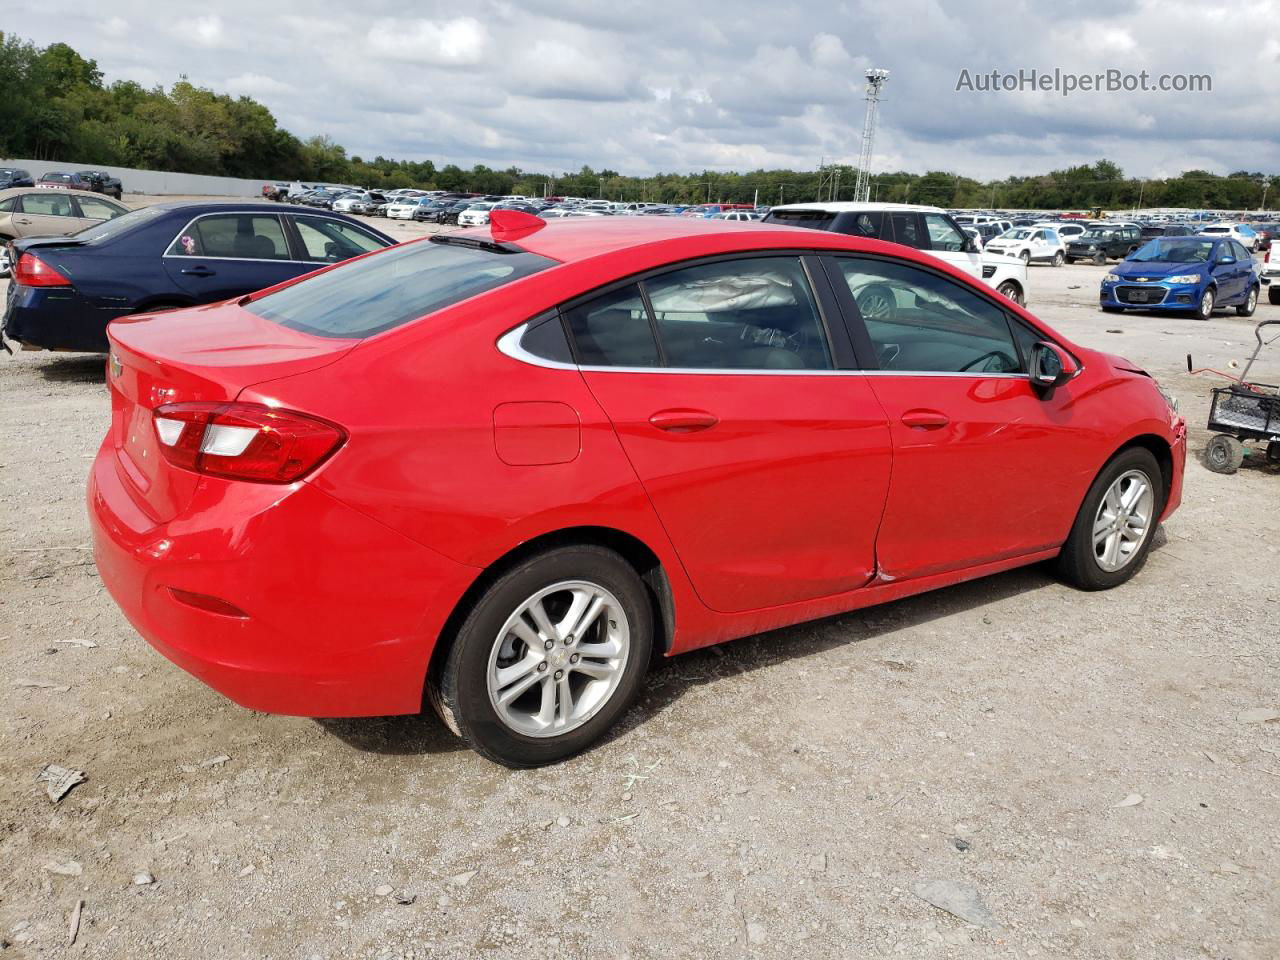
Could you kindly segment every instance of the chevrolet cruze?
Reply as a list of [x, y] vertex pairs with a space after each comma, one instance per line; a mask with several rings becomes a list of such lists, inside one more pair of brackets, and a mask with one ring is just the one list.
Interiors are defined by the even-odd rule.
[[[111, 593], [140, 633], [165, 656], [237, 702], [257, 710], [316, 716], [408, 714], [431, 702], [446, 724], [482, 755], [515, 767], [556, 761], [599, 739], [631, 704], [652, 659], [1046, 560], [1084, 590], [1117, 587], [1143, 566], [1156, 526], [1180, 504], [1186, 427], [1151, 377], [1128, 361], [1072, 343], [1002, 296], [922, 250], [825, 231], [675, 218], [608, 218], [547, 222], [513, 211], [493, 211], [490, 228], [434, 236], [362, 257], [230, 302], [111, 323], [108, 377], [113, 422], [94, 463], [88, 493], [97, 564]], [[875, 318], [858, 310], [874, 287]]]

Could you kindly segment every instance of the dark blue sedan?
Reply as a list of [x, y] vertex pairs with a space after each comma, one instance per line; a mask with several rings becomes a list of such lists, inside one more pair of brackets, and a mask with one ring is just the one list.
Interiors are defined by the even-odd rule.
[[1187, 312], [1207, 321], [1214, 309], [1233, 306], [1239, 316], [1251, 316], [1256, 308], [1260, 287], [1259, 273], [1250, 252], [1234, 239], [1214, 236], [1167, 236], [1153, 239], [1123, 260], [1102, 279], [1099, 294], [1102, 311], [1117, 312], [1138, 308]]
[[397, 241], [349, 217], [325, 211], [282, 211], [278, 205], [255, 203], [170, 203], [146, 207], [67, 237], [35, 237], [11, 241], [9, 248], [12, 272], [3, 325], [4, 336], [28, 348], [107, 352], [106, 323], [125, 315], [228, 300], [288, 280], [326, 265], [393, 245]]

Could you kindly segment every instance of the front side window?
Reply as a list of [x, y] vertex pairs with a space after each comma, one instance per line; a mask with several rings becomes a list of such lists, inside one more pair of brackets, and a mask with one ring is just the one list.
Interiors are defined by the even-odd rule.
[[294, 219], [308, 259], [320, 262], [339, 262], [383, 247], [385, 244], [374, 237], [348, 224], [319, 217], [298, 216]]
[[290, 328], [326, 338], [361, 338], [374, 335], [554, 266], [554, 261], [529, 252], [497, 252], [454, 243], [423, 241], [386, 249], [379, 255], [346, 263], [249, 302], [243, 309]]
[[199, 218], [190, 224], [175, 238], [166, 252], [166, 256], [266, 260], [286, 260], [291, 259], [279, 217], [247, 214], [218, 214]]
[[926, 237], [922, 234], [918, 215], [914, 213], [890, 213], [889, 217], [892, 225], [892, 237], [895, 242], [919, 249], [929, 249], [929, 243]]
[[1022, 353], [1036, 338], [1032, 331], [1017, 327], [1024, 335], [1016, 340], [1007, 314], [993, 303], [949, 279], [914, 266], [877, 260], [839, 257], [836, 263], [854, 298], [883, 370], [896, 372], [1023, 373]]
[[952, 252], [958, 252], [963, 250], [965, 243], [964, 235], [943, 215], [931, 213], [925, 213], [924, 217], [926, 228], [929, 235], [930, 249]]
[[37, 194], [27, 194], [22, 197], [22, 212], [27, 214], [60, 217], [70, 217], [74, 216], [71, 197], [68, 193], [51, 191]]

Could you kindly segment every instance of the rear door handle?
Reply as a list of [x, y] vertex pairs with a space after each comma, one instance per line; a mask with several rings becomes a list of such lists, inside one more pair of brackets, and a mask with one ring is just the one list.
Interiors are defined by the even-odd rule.
[[27, 218], [15, 218], [15, 222], [19, 224], [27, 225], [31, 224], [31, 220]]
[[209, 277], [215, 275], [215, 271], [205, 266], [198, 266], [194, 267], [181, 269], [181, 274], [188, 275], [199, 277]]
[[910, 428], [927, 429], [935, 429], [943, 427], [949, 424], [949, 417], [939, 411], [923, 409], [905, 411], [901, 417], [901, 422]]
[[715, 426], [718, 422], [718, 418], [709, 412], [693, 409], [669, 409], [654, 413], [649, 419], [650, 424], [661, 430], [672, 432], [695, 432], [708, 429]]

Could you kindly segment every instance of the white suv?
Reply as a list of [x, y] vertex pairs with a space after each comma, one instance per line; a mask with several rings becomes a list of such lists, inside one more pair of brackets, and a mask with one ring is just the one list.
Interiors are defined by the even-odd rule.
[[950, 215], [940, 208], [922, 205], [862, 202], [793, 203], [773, 207], [763, 222], [825, 230], [908, 245], [927, 252], [976, 278], [980, 278], [1004, 296], [1021, 305], [1027, 302], [1027, 266], [1020, 258], [981, 251], [971, 238], [965, 234]]
[[1016, 227], [987, 242], [983, 249], [984, 255], [999, 254], [1020, 258], [1024, 263], [1045, 262], [1057, 267], [1063, 264], [1065, 257], [1065, 245], [1053, 227]]

